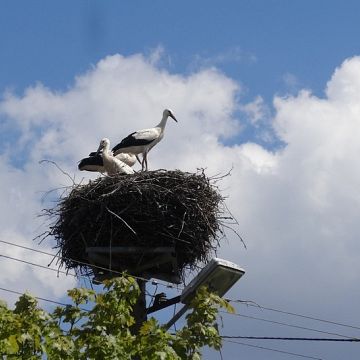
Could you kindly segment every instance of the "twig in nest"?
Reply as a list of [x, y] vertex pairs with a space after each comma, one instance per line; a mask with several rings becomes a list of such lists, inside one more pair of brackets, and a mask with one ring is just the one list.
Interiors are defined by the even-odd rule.
[[39, 164], [48, 163], [50, 163], [56, 166], [57, 169], [59, 170], [70, 179], [73, 185], [77, 185], [75, 183], [75, 178], [71, 177], [70, 174], [63, 170], [55, 161], [47, 160], [48, 159], [44, 159], [39, 161]]
[[121, 217], [117, 214], [112, 211], [107, 207], [106, 206], [107, 211], [122, 221], [135, 235], [137, 235], [136, 233], [130, 225]]

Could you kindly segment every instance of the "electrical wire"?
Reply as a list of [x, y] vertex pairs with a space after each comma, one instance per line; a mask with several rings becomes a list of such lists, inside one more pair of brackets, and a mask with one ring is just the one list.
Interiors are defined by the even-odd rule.
[[223, 360], [225, 359], [223, 359], [223, 355], [221, 349], [220, 347], [218, 351], [220, 355], [220, 359]]
[[[325, 334], [338, 336], [344, 338], [353, 339], [353, 337], [348, 336], [336, 333], [328, 332], [306, 327], [284, 323], [277, 321], [266, 319], [240, 314], [230, 314], [226, 312], [220, 312], [224, 313], [261, 321], [300, 329], [312, 331]], [[266, 307], [261, 307], [251, 304], [250, 305], [247, 301], [247, 305], [262, 308], [266, 310], [273, 311], [290, 315], [337, 325], [351, 328], [360, 329], [358, 327], [335, 322], [318, 318], [311, 317], [305, 315], [288, 312], [277, 309]], [[8, 255], [0, 254], [0, 257], [15, 261], [24, 263], [33, 266], [49, 270], [55, 272], [76, 277], [82, 277], [88, 279], [86, 276], [73, 274], [68, 272], [42, 265], [31, 262], [13, 257]], [[57, 255], [40, 250], [35, 249], [21, 245], [12, 243], [0, 239], [0, 242], [9, 245], [21, 248], [27, 250], [43, 254], [49, 256], [55, 257], [60, 258], [63, 258]], [[99, 266], [94, 266], [94, 265], [79, 261], [79, 263], [84, 264], [89, 266], [93, 266], [105, 270], [110, 271], [110, 269]], [[159, 285], [173, 288], [173, 286], [168, 284], [164, 284], [160, 282], [156, 282], [156, 286]], [[150, 280], [136, 276], [132, 276], [135, 278], [143, 281], [150, 282]], [[239, 300], [232, 300], [226, 299], [231, 302], [241, 303], [245, 304], [246, 302]], [[117, 271], [112, 271], [119, 274], [124, 275], [125, 273]], [[154, 281], [151, 282], [154, 284]]]
[[316, 329], [302, 326], [285, 323], [273, 320], [266, 319], [258, 317], [240, 314], [238, 313], [231, 313], [224, 311], [219, 311], [219, 313], [227, 314], [232, 316], [236, 316], [251, 319], [266, 322], [289, 327], [294, 328], [311, 331], [324, 334], [338, 336], [343, 338], [354, 339], [354, 337], [352, 337], [344, 335], [337, 333], [329, 332]]
[[339, 326], [353, 329], [360, 330], [360, 326], [351, 325], [333, 321], [319, 318], [306, 315], [277, 309], [256, 304], [252, 300], [251, 302], [242, 300], [236, 300], [226, 299], [226, 301], [233, 303], [237, 303], [257, 308], [262, 310], [266, 310], [270, 311], [287, 315], [289, 315], [302, 318], [321, 322]]
[[[323, 359], [311, 356], [298, 353], [290, 352], [282, 350], [255, 345], [244, 343], [236, 341], [230, 339], [245, 339], [268, 340], [288, 340], [311, 341], [334, 341], [351, 342], [349, 341], [359, 342], [360, 339], [345, 339], [323, 338], [306, 338], [272, 337], [266, 337], [244, 336], [230, 336], [222, 335], [221, 338], [226, 342], [250, 347], [268, 351], [276, 352], [298, 357], [319, 360]], [[38, 297], [34, 297], [38, 300], [47, 302], [63, 306], [71, 306], [71, 304], [64, 303], [42, 297]], [[0, 290], [18, 295], [22, 295], [22, 293], [18, 291], [12, 290], [6, 288], [0, 287]], [[222, 353], [220, 353], [221, 359], [222, 357]], [[82, 309], [87, 311], [89, 309]]]
[[[76, 278], [80, 277], [88, 280], [88, 277], [84, 275], [78, 275], [66, 272], [67, 271], [64, 271], [39, 264], [38, 264], [21, 259], [2, 254], [0, 254], [0, 257], [2, 257], [6, 259], [15, 261], [23, 263], [40, 268], [63, 274], [67, 276], [69, 275], [74, 277]], [[145, 281], [150, 281], [140, 277], [133, 276], [131, 277]], [[165, 286], [167, 286], [164, 284], [160, 284]], [[123, 275], [125, 274], [124, 272]]]
[[298, 357], [311, 359], [318, 360], [324, 360], [321, 358], [315, 357], [308, 355], [301, 354], [299, 353], [295, 353], [277, 349], [265, 347], [257, 345], [249, 344], [237, 341], [232, 340], [228, 340], [224, 339], [225, 342], [236, 344], [250, 347], [259, 349], [264, 350], [280, 353], [284, 354]]
[[[0, 242], [6, 244], [20, 248], [38, 253], [46, 255], [51, 256], [54, 258], [69, 260], [70, 260], [82, 265], [85, 265], [99, 269], [108, 271], [122, 275], [126, 274], [125, 273], [110, 269], [110, 268], [103, 267], [85, 262], [77, 260], [72, 259], [67, 257], [64, 257], [54, 254], [40, 250], [39, 250], [25, 246], [13, 243], [2, 240], [0, 240]], [[150, 280], [144, 278], [133, 276], [134, 278], [145, 281], [149, 281]], [[73, 276], [85, 277], [82, 275], [76, 275], [70, 274]], [[59, 270], [60, 273], [64, 273], [67, 274], [69, 273]], [[57, 269], [53, 269], [48, 267], [50, 269], [58, 271]], [[45, 268], [47, 267], [44, 266], [40, 266]], [[36, 264], [33, 266], [37, 266]]]
[[[88, 280], [88, 276], [78, 274], [74, 274], [64, 271], [39, 264], [38, 264], [21, 259], [2, 254], [0, 254], [0, 257], [2, 257], [6, 259], [15, 261], [23, 263], [40, 268], [49, 270], [54, 272], [61, 273], [67, 276], [69, 275], [74, 277], [76, 278], [78, 277], [83, 278]], [[129, 276], [133, 277], [133, 278], [147, 282], [153, 282], [148, 279], [137, 276], [131, 275]], [[164, 286], [168, 288], [173, 288], [177, 289], [174, 286], [161, 283], [157, 284], [160, 285]], [[117, 272], [118, 273], [122, 275], [130, 275], [125, 273]]]
[[[96, 265], [91, 264], [83, 261], [76, 260], [66, 257], [64, 257], [54, 254], [40, 250], [17, 244], [2, 240], [0, 240], [0, 243], [2, 243], [16, 247], [31, 251], [53, 257], [54, 258], [70, 260], [79, 264], [84, 265], [106, 271], [121, 275], [130, 275], [125, 272], [118, 271], [108, 268]], [[77, 275], [56, 269], [32, 263], [8, 256], [4, 255], [0, 255], [0, 256], [15, 260], [16, 261], [21, 261], [31, 265], [49, 269], [53, 271], [57, 271], [57, 272], [76, 277], [83, 277], [88, 279], [88, 277], [81, 275]], [[181, 290], [182, 288], [178, 286], [175, 286], [169, 283], [162, 283], [157, 280], [156, 283], [167, 288], [178, 289], [176, 290]], [[147, 282], [155, 283], [154, 281], [138, 276], [131, 275], [133, 278]]]
[[[39, 300], [51, 303], [58, 305], [65, 306], [70, 306], [70, 304], [68, 304], [64, 303], [49, 299], [41, 297], [39, 297], [35, 296], [36, 299]], [[0, 287], [0, 290], [11, 293], [18, 295], [23, 295], [24, 293], [18, 291], [12, 290], [6, 288]]]
[[17, 258], [2, 254], [0, 254], [0, 257], [11, 260], [27, 264], [33, 266], [45, 269], [59, 273], [65, 274], [67, 276], [69, 275], [75, 277], [84, 277], [86, 276], [73, 274], [72, 273], [68, 273], [68, 272], [42, 265], [31, 262]]
[[[256, 348], [271, 351], [273, 351], [290, 355], [295, 356], [312, 359], [321, 360], [321, 359], [301, 354], [284, 351], [265, 347], [248, 344], [235, 341], [227, 339], [231, 339], [244, 338], [248, 339], [255, 338], [255, 337], [246, 337], [222, 336], [222, 338], [226, 342], [242, 345]], [[47, 302], [63, 306], [70, 306], [70, 304], [63, 303], [46, 298], [40, 297], [34, 297], [38, 300]], [[22, 295], [22, 293], [18, 291], [12, 290], [6, 288], [0, 287], [0, 290], [11, 293], [19, 295]], [[345, 341], [347, 340], [339, 339], [332, 339], [332, 341], [341, 340]], [[220, 353], [221, 359], [224, 358], [220, 350]], [[260, 337], [256, 337], [257, 340], [258, 339], [263, 339]], [[308, 340], [310, 339], [305, 339]]]
[[342, 339], [334, 338], [320, 338], [298, 337], [271, 337], [261, 336], [263, 337], [257, 336], [226, 336], [222, 335], [221, 338], [224, 339], [240, 339], [261, 340], [276, 340], [297, 341], [317, 341], [338, 342], [360, 342], [359, 338]]
[[[326, 323], [360, 330], [360, 327], [332, 321], [297, 313], [285, 311], [269, 307], [264, 307], [257, 305], [251, 304], [247, 301], [239, 300], [226, 299], [227, 301], [235, 303], [243, 304], [261, 309], [312, 320]], [[232, 314], [220, 311], [225, 314], [234, 315], [242, 317], [276, 324], [321, 333], [338, 336], [346, 339], [335, 339], [338, 341], [348, 341], [359, 342], [360, 339], [336, 333], [328, 332], [311, 328], [261, 318], [240, 314]], [[126, 273], [113, 270], [108, 268], [95, 265], [84, 262], [71, 259], [40, 250], [2, 240], [0, 242], [9, 245], [49, 256], [60, 259], [68, 259], [81, 264], [123, 275]], [[42, 265], [20, 259], [6, 255], [0, 253], [0, 256], [7, 259], [24, 263], [33, 266], [75, 277], [83, 277], [89, 279], [86, 276], [73, 274], [68, 272]], [[156, 286], [160, 285], [169, 288], [174, 288], [174, 285], [151, 281]], [[67, 304], [62, 303], [39, 297], [36, 297], [37, 299], [54, 303], [60, 305], [66, 306]], [[272, 339], [267, 337], [226, 337], [229, 338], [260, 339]], [[132, 276], [135, 278], [143, 281], [150, 282], [151, 280], [137, 276]], [[307, 338], [296, 338], [292, 339], [288, 338], [276, 338], [279, 340], [311, 339]], [[0, 288], [0, 290], [11, 292], [22, 295], [20, 294], [22, 293], [11, 290]], [[336, 341], [330, 339], [322, 340], [323, 341]]]

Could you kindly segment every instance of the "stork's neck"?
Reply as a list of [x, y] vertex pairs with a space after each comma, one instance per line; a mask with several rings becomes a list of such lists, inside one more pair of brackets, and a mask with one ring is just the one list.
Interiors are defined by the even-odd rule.
[[160, 127], [163, 131], [164, 129], [165, 128], [168, 117], [168, 115], [163, 115], [163, 116], [160, 122], [157, 126], [158, 127]]
[[106, 143], [103, 148], [102, 153], [102, 157], [109, 158], [109, 144]]

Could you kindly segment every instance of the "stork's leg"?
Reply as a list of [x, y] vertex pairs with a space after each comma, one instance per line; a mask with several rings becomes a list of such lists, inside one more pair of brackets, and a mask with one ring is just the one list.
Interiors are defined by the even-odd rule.
[[140, 165], [141, 164], [143, 163], [141, 162], [139, 157], [138, 154], [135, 154], [136, 158]]
[[147, 171], [147, 152], [145, 152], [143, 153], [142, 164], [142, 171]]
[[145, 152], [144, 156], [145, 166], [145, 171], [148, 171], [148, 167], [147, 156], [148, 152]]
[[144, 153], [143, 156], [141, 164], [142, 166], [142, 171], [144, 171], [145, 160], [146, 158], [146, 153]]

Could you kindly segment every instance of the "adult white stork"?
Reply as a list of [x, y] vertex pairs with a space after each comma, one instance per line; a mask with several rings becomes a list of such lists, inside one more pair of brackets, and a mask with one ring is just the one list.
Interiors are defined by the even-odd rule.
[[138, 154], [142, 154], [142, 159], [141, 163], [142, 167], [142, 170], [148, 170], [147, 156], [148, 152], [163, 138], [164, 134], [165, 127], [169, 116], [177, 122], [177, 120], [171, 110], [165, 109], [161, 120], [159, 124], [153, 128], [145, 129], [134, 132], [129, 135], [123, 139], [120, 143], [115, 146], [112, 150], [116, 156], [121, 153], [130, 153], [135, 154], [139, 162]]
[[129, 174], [133, 174], [134, 170], [128, 165], [124, 162], [115, 157], [110, 150], [110, 143], [109, 139], [105, 138], [100, 141], [99, 149], [98, 147], [97, 155], [101, 154], [104, 169], [109, 176], [115, 175], [120, 173]]
[[[79, 163], [78, 168], [81, 171], [99, 172], [101, 173], [105, 172], [105, 170], [103, 160], [101, 153], [97, 152], [91, 152], [87, 158], [83, 158]], [[123, 162], [127, 165], [131, 167], [135, 164], [137, 160], [135, 155], [134, 154], [124, 153], [120, 153], [115, 157], [118, 159]]]

